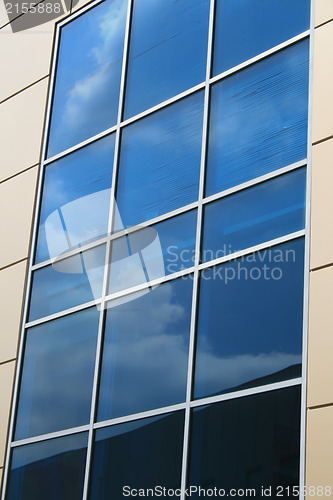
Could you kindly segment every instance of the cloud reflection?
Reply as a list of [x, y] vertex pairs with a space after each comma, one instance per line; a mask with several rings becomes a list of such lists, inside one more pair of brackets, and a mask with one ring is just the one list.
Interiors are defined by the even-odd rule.
[[[195, 381], [196, 387], [195, 392], [197, 397], [202, 397], [220, 393], [229, 390], [246, 383], [255, 382], [258, 378], [260, 386], [265, 383], [260, 379], [279, 372], [290, 367], [301, 364], [302, 360], [302, 355], [285, 352], [278, 352], [274, 351], [266, 353], [248, 354], [224, 357], [213, 352], [204, 352], [200, 351], [197, 358], [196, 375]], [[209, 388], [209, 392], [207, 395], [207, 388]]]
[[185, 400], [192, 292], [192, 280], [188, 278], [161, 285], [149, 294], [120, 306], [116, 303], [108, 312], [101, 384], [99, 410], [99, 420], [181, 402]]
[[[58, 71], [52, 112], [48, 156], [52, 156], [112, 126], [117, 119], [119, 94], [127, 7], [127, 3], [122, 0], [110, 0], [99, 5], [76, 20], [76, 23], [64, 27], [61, 39]], [[80, 51], [78, 47], [78, 35], [80, 39]]]

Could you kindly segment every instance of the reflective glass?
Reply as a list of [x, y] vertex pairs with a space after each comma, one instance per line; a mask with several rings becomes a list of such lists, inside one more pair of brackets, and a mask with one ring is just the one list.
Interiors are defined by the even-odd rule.
[[227, 70], [309, 29], [310, 25], [310, 0], [222, 0], [218, 0], [216, 4], [216, 15], [214, 48], [213, 71], [215, 75]]
[[57, 257], [68, 250], [105, 236], [107, 232], [109, 212], [115, 136], [112, 134], [53, 163], [47, 165], [45, 171], [36, 255], [35, 260], [39, 262]]
[[257, 252], [220, 266], [205, 270], [201, 274], [196, 356], [194, 397], [198, 398], [270, 383], [301, 376], [304, 254], [304, 243], [303, 238]]
[[105, 261], [105, 244], [92, 249], [63, 260], [59, 260], [50, 265], [37, 270], [33, 273], [29, 320], [30, 321], [73, 307], [86, 302], [101, 298]]
[[183, 402], [186, 398], [187, 368], [192, 296], [192, 276], [165, 283], [151, 289], [147, 289], [111, 302], [107, 314], [98, 410], [98, 420], [104, 420]]
[[199, 183], [203, 114], [203, 92], [198, 92], [134, 123], [124, 128], [122, 135], [116, 200], [120, 214], [116, 214], [115, 229], [119, 230], [125, 227], [129, 227], [189, 204], [197, 200]]
[[103, 131], [117, 123], [118, 106], [127, 6], [127, 1], [121, 0], [106, 0], [61, 28], [61, 33], [57, 69], [49, 135], [48, 152], [47, 156], [50, 157]]
[[82, 433], [13, 448], [6, 500], [35, 500], [39, 499], [56, 500], [81, 500], [82, 498], [88, 433]]
[[125, 237], [117, 239], [112, 243], [112, 248], [110, 274], [109, 293], [113, 293], [181, 270], [194, 265], [195, 242], [196, 236], [196, 211], [191, 211], [149, 227], [144, 228]]
[[133, 489], [162, 487], [175, 489], [180, 488], [183, 445], [184, 412], [180, 411], [105, 428], [96, 430], [93, 458], [92, 477], [89, 500], [99, 500], [120, 499], [127, 495], [126, 485]]
[[27, 331], [22, 376], [16, 422], [15, 440], [48, 433], [89, 423], [98, 327], [99, 317], [99, 311], [94, 307], [32, 328]]
[[125, 102], [125, 118], [133, 116], [188, 89], [205, 80], [206, 70], [206, 59], [208, 38], [209, 0], [184, 0], [175, 2], [174, 0], [135, 0], [133, 11]]
[[[196, 485], [206, 488], [224, 488], [227, 492], [231, 489], [255, 489], [255, 494], [249, 492], [246, 496], [265, 498], [261, 487], [265, 489], [267, 497], [278, 498], [277, 486], [288, 487], [298, 486], [299, 482], [300, 415], [300, 387], [293, 387], [235, 399], [207, 406], [196, 408], [193, 412], [190, 446], [189, 485]], [[285, 489], [281, 497], [289, 498]], [[198, 494], [192, 496], [198, 499]]]
[[304, 40], [246, 68], [222, 80], [212, 87], [206, 185], [207, 196], [247, 181], [251, 179], [306, 158], [307, 150], [308, 70], [308, 40]]
[[202, 260], [209, 261], [278, 237], [304, 229], [305, 219], [306, 169], [302, 168], [239, 192], [205, 206], [204, 213], [204, 226]]

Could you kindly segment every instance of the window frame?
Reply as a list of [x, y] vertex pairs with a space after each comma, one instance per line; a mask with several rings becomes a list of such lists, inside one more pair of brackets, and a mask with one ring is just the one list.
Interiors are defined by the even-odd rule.
[[[129, 51], [129, 35], [133, 0], [128, 0], [123, 61], [117, 124], [110, 128], [46, 160], [47, 144], [58, 54], [61, 27], [88, 11], [103, 0], [93, 2], [56, 24], [56, 28], [49, 90], [42, 147], [41, 164], [38, 185], [36, 208], [34, 219], [26, 292], [14, 388], [4, 472], [2, 500], [5, 500], [12, 449], [18, 446], [82, 432], [89, 431], [83, 499], [87, 499], [94, 433], [96, 429], [115, 424], [167, 413], [179, 410], [185, 410], [185, 421], [183, 459], [181, 488], [186, 489], [190, 420], [191, 409], [198, 406], [301, 384], [302, 402], [301, 412], [300, 487], [304, 486], [305, 478], [305, 447], [307, 348], [309, 281], [310, 226], [311, 150], [312, 146], [311, 135], [312, 102], [313, 86], [314, 1], [311, 2], [311, 16], [310, 29], [216, 76], [211, 77], [214, 25], [215, 0], [210, 0], [210, 11], [206, 77], [205, 81], [188, 90], [122, 122], [122, 113], [124, 106], [124, 99], [127, 59]], [[197, 400], [191, 399], [194, 364], [194, 354], [199, 275], [201, 270], [265, 248], [301, 237], [305, 237], [304, 298], [303, 321], [303, 358], [302, 377], [269, 385]], [[138, 226], [111, 235], [112, 223], [115, 211], [114, 203], [119, 159], [121, 128], [202, 89], [205, 93], [199, 193], [198, 201], [143, 223], [139, 227], [147, 227], [193, 209], [198, 209], [195, 264], [187, 269], [111, 295], [107, 294], [108, 284], [108, 265], [112, 240], [138, 230]], [[305, 38], [310, 38], [310, 54], [307, 158], [270, 173], [208, 197], [204, 197], [204, 186], [209, 118], [210, 89], [213, 84], [240, 70]], [[103, 244], [107, 246], [102, 298], [32, 321], [28, 321], [31, 282], [34, 271], [51, 264], [52, 260], [34, 264], [33, 257], [37, 242], [39, 214], [41, 206], [44, 171], [47, 165], [113, 132], [116, 134], [108, 233], [106, 237], [64, 254], [61, 259], [74, 255]], [[98, 386], [101, 361], [104, 317], [108, 301], [193, 273], [194, 277], [186, 401], [180, 404], [96, 423], [95, 416], [97, 405]], [[83, 426], [13, 442], [14, 434], [15, 420], [23, 361], [26, 330], [36, 325], [92, 306], [100, 306], [100, 314], [90, 424]], [[199, 257], [204, 205], [265, 181], [292, 171], [307, 165], [306, 221], [305, 229], [202, 264]]]

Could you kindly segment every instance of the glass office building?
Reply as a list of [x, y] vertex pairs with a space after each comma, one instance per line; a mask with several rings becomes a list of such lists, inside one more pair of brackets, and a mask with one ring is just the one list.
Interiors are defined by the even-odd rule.
[[308, 288], [308, 200], [310, 0], [106, 0], [92, 5], [58, 25], [45, 131], [26, 308], [8, 458], [5, 499], [117, 500], [127, 496], [187, 496], [266, 496], [296, 496], [304, 483], [306, 335]]

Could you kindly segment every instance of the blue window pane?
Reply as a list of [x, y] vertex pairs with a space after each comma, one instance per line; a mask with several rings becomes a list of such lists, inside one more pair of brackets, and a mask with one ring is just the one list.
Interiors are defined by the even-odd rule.
[[209, 14], [209, 0], [184, 0], [176, 2], [172, 0], [135, 0], [134, 4], [127, 77], [124, 118], [130, 117], [194, 86], [205, 80]]
[[112, 243], [110, 274], [109, 293], [113, 293], [182, 270], [194, 265], [196, 230], [196, 211], [191, 211], [149, 227], [144, 228], [125, 237], [117, 239]]
[[9, 483], [7, 491], [6, 500], [35, 500], [39, 499], [58, 500], [82, 500], [88, 433], [82, 433], [13, 448], [11, 466], [9, 474]]
[[46, 166], [45, 172], [41, 211], [39, 221], [39, 229], [35, 261], [39, 262], [57, 257], [68, 250], [105, 236], [107, 232], [109, 212], [115, 136], [113, 134]]
[[202, 261], [212, 260], [278, 237], [303, 229], [305, 222], [305, 207], [306, 169], [302, 168], [232, 195], [207, 205], [204, 210], [204, 227]]
[[303, 32], [309, 29], [310, 21], [310, 0], [268, 0], [218, 0], [216, 4], [215, 38], [214, 43], [213, 74], [216, 75], [231, 68]]
[[29, 319], [30, 321], [73, 307], [77, 305], [97, 299], [101, 298], [105, 260], [105, 244], [66, 259], [57, 261], [50, 265], [35, 271], [33, 275]]
[[203, 112], [203, 92], [199, 92], [125, 127], [122, 134], [118, 181], [116, 198], [120, 217], [116, 217], [115, 226], [116, 230], [135, 225], [193, 202], [197, 200], [199, 183]]
[[98, 421], [184, 402], [186, 398], [187, 368], [192, 296], [192, 275], [188, 277], [165, 283], [152, 289], [147, 289], [111, 302], [107, 313], [98, 414]]
[[48, 158], [99, 133], [114, 125], [117, 121], [118, 106], [127, 5], [127, 1], [121, 0], [106, 0], [65, 26], [61, 30], [60, 44], [51, 119], [48, 149]]
[[204, 270], [201, 275], [200, 286], [199, 317], [198, 319], [194, 397], [199, 398], [266, 384], [301, 376], [304, 254], [304, 243], [303, 238], [257, 252], [215, 268]]
[[308, 41], [304, 40], [230, 76], [212, 87], [208, 156], [206, 195], [210, 195], [298, 161], [305, 158], [307, 153], [308, 65]]
[[91, 490], [89, 496], [90, 500], [122, 499], [127, 490], [122, 490], [126, 485], [133, 489], [154, 488], [159, 485], [168, 489], [180, 489], [183, 442], [184, 413], [181, 411], [127, 423], [97, 430], [93, 458]]
[[99, 314], [98, 309], [92, 308], [31, 328], [27, 332], [24, 359], [16, 423], [15, 440], [48, 433], [89, 423], [97, 337], [98, 330]]
[[[228, 491], [232, 489], [255, 489], [255, 494], [248, 492], [247, 497], [264, 498], [262, 487], [266, 490], [267, 497], [276, 499], [277, 486], [290, 487], [291, 492], [293, 486], [299, 486], [300, 418], [301, 390], [299, 386], [284, 389], [235, 399], [194, 409], [193, 414], [190, 446], [189, 485], [197, 485], [203, 488], [222, 488]], [[286, 489], [281, 497], [288, 498]], [[235, 498], [242, 498], [242, 494]], [[192, 497], [199, 498], [198, 494]]]

